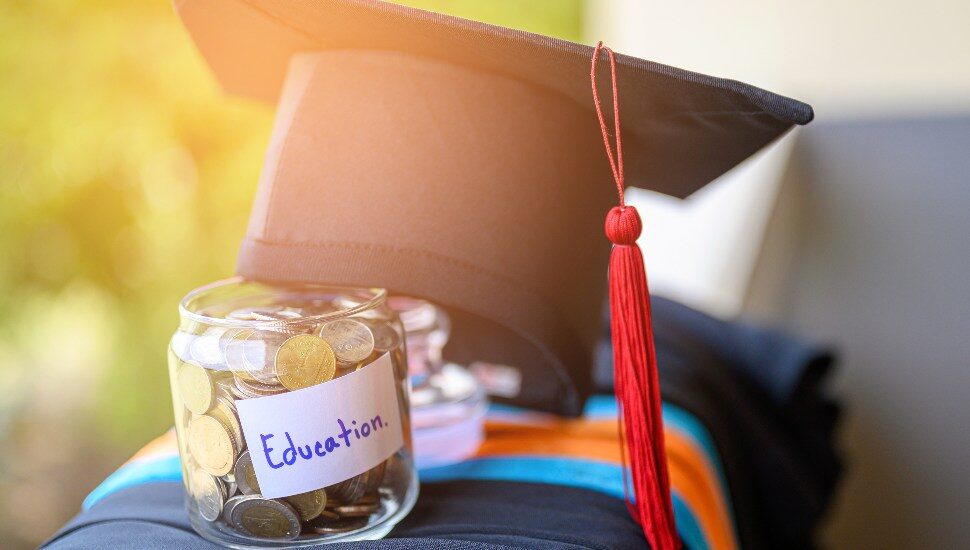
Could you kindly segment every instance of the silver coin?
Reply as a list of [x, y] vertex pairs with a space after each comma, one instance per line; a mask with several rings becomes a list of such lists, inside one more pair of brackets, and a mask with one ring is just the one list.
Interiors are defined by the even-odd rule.
[[233, 508], [241, 501], [245, 499], [247, 495], [239, 495], [231, 497], [227, 500], [224, 506], [222, 516], [227, 523], [231, 523], [231, 517]]
[[401, 341], [401, 337], [392, 324], [386, 322], [368, 321], [367, 325], [370, 329], [374, 337], [374, 349], [382, 354], [400, 346]]
[[220, 479], [200, 470], [191, 470], [189, 485], [191, 495], [201, 516], [208, 521], [216, 521], [220, 515], [226, 498], [226, 487]]
[[282, 340], [282, 334], [258, 330], [247, 329], [236, 333], [227, 344], [225, 356], [228, 367], [233, 371], [267, 384], [273, 384], [278, 382], [275, 370], [275, 362], [271, 359], [275, 356], [275, 352]]
[[278, 500], [266, 499], [256, 495], [248, 495], [243, 497], [233, 507], [230, 519], [231, 524], [238, 530], [248, 535], [259, 538], [287, 540], [292, 540], [300, 536], [301, 526], [297, 512], [288, 504]]
[[234, 475], [236, 484], [240, 492], [246, 495], [254, 495], [260, 493], [260, 489], [249, 451], [245, 451], [239, 456], [234, 467]]
[[226, 363], [227, 367], [231, 368], [231, 367], [226, 356], [229, 344], [238, 334], [252, 330], [253, 329], [229, 328], [222, 333], [219, 338], [219, 342], [220, 350]]
[[226, 347], [224, 351], [227, 367], [234, 372], [246, 372], [245, 363], [245, 342], [247, 337], [256, 331], [250, 329], [241, 329], [243, 330], [227, 331], [223, 336], [223, 345]]
[[193, 338], [189, 347], [189, 352], [192, 358], [203, 366], [211, 369], [221, 367], [225, 362], [224, 353], [221, 344], [221, 339], [226, 330], [225, 328], [217, 327], [210, 327], [204, 333]]
[[374, 335], [368, 326], [361, 322], [351, 319], [340, 319], [323, 324], [316, 334], [330, 344], [338, 361], [344, 363], [356, 363], [362, 361], [371, 355], [375, 348], [375, 342]]

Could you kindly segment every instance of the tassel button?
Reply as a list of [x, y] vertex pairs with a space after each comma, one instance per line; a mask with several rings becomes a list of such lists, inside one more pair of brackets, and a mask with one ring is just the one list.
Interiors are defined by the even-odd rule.
[[606, 216], [605, 225], [605, 233], [609, 240], [615, 245], [626, 246], [634, 245], [642, 230], [642, 223], [639, 215], [635, 208], [631, 206], [617, 206], [612, 208]]

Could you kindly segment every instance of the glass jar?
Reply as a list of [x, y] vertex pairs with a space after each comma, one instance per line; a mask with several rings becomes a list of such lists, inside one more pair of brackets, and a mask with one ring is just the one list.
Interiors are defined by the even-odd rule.
[[231, 547], [288, 547], [381, 538], [411, 510], [417, 497], [418, 485], [412, 453], [406, 354], [402, 328], [397, 314], [387, 307], [384, 289], [337, 288], [310, 284], [279, 286], [231, 278], [188, 293], [180, 305], [181, 322], [169, 349], [169, 368], [188, 514], [192, 525], [204, 538]]
[[388, 301], [389, 306], [399, 314], [403, 325], [408, 353], [411, 388], [412, 426], [416, 464], [421, 469], [445, 466], [466, 460], [474, 455], [484, 440], [484, 422], [488, 404], [484, 388], [464, 367], [444, 360], [443, 351], [450, 334], [450, 322], [447, 314], [443, 309], [428, 301], [402, 296], [392, 296]]

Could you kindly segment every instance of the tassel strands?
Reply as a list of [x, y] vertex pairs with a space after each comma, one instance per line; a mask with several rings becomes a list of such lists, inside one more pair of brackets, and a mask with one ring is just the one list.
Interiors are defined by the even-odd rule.
[[[625, 205], [622, 145], [615, 57], [613, 51], [599, 43], [595, 49], [591, 64], [591, 80], [594, 102], [607, 154], [618, 192], [619, 205], [610, 210], [605, 220], [605, 233], [613, 245], [609, 269], [609, 286], [616, 397], [621, 411], [620, 430], [624, 461], [624, 491], [632, 484], [633, 499], [626, 495], [627, 506], [654, 550], [673, 550], [681, 548], [674, 521], [664, 440], [658, 372], [653, 337], [648, 285], [642, 254], [636, 243], [642, 229], [642, 222], [635, 208]], [[610, 62], [616, 150], [614, 155], [597, 88], [596, 77], [597, 60], [605, 49]], [[631, 477], [626, 479], [625, 467], [628, 459]]]

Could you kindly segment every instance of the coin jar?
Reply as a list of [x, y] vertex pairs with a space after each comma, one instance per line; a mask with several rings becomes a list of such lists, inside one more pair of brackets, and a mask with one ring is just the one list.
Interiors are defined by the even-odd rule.
[[236, 278], [208, 285], [189, 293], [180, 304], [180, 323], [169, 348], [169, 367], [178, 443], [190, 522], [202, 537], [232, 548], [293, 547], [381, 538], [412, 509], [419, 488], [412, 453], [406, 349], [403, 328], [397, 314], [387, 306], [384, 289], [345, 288], [316, 285], [271, 285]]

